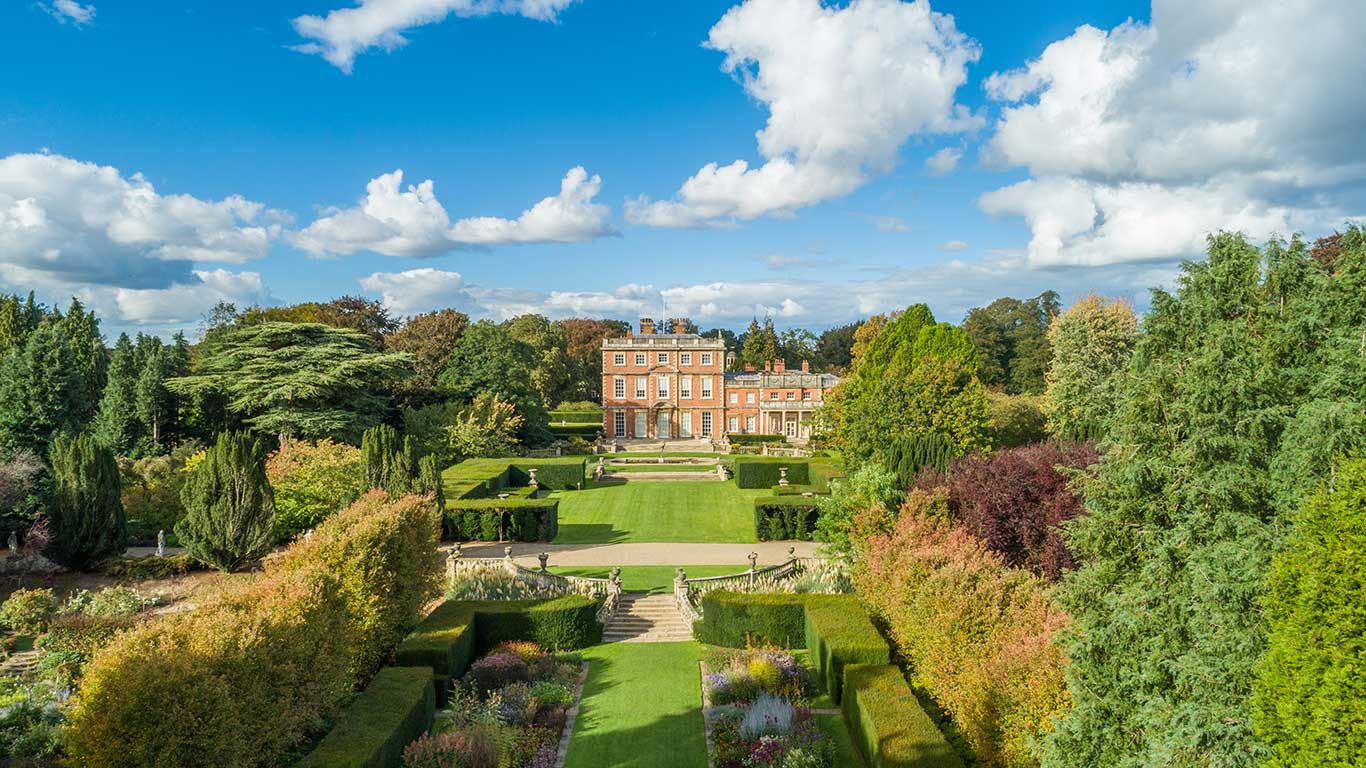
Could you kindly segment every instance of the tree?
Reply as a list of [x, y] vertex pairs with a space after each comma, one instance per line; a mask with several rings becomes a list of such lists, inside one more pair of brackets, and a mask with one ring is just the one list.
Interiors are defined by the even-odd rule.
[[128, 455], [140, 436], [141, 429], [136, 410], [138, 374], [138, 360], [132, 342], [126, 333], [119, 336], [111, 353], [106, 384], [96, 419], [96, 433], [100, 440], [118, 455]]
[[411, 357], [405, 353], [376, 353], [369, 338], [361, 333], [320, 324], [269, 322], [225, 331], [201, 353], [197, 371], [188, 376], [169, 379], [164, 383], [174, 393], [191, 396], [223, 393], [229, 411], [241, 415], [250, 427], [279, 435], [282, 443], [293, 437], [355, 439], [363, 429], [378, 422], [388, 406], [383, 387], [411, 371]]
[[0, 455], [11, 455], [20, 449], [46, 454], [54, 435], [78, 433], [82, 425], [80, 398], [84, 390], [76, 370], [73, 355], [62, 328], [56, 323], [47, 320], [28, 334], [23, 347], [0, 360]]
[[395, 499], [408, 494], [429, 495], [435, 498], [438, 508], [444, 508], [444, 498], [439, 466], [435, 456], [419, 456], [417, 442], [410, 437], [400, 439], [396, 430], [385, 424], [366, 431], [362, 441], [361, 453], [363, 482], [367, 489], [382, 489]]
[[1046, 379], [1044, 406], [1049, 432], [1058, 438], [1075, 440], [1098, 439], [1102, 436], [1104, 423], [1115, 411], [1120, 392], [1121, 378], [1128, 367], [1138, 335], [1138, 320], [1128, 304], [1118, 300], [1111, 301], [1092, 294], [1076, 302], [1053, 320], [1047, 333], [1054, 355]]
[[60, 436], [53, 441], [50, 459], [54, 481], [54, 500], [46, 519], [49, 540], [44, 554], [61, 565], [83, 570], [106, 558], [122, 553], [126, 546], [127, 538], [125, 513], [121, 501], [120, 476], [112, 451], [101, 445], [89, 433], [70, 438]]
[[180, 491], [186, 513], [175, 529], [177, 536], [192, 557], [223, 572], [231, 572], [262, 557], [269, 552], [274, 542], [275, 509], [272, 488], [267, 480], [260, 442], [245, 432], [226, 432], [220, 434]]
[[765, 317], [762, 327], [756, 318], [752, 319], [750, 326], [740, 338], [740, 361], [761, 368], [767, 363], [779, 358], [779, 340], [771, 317]]
[[844, 372], [851, 365], [855, 336], [862, 323], [858, 322], [829, 329], [819, 336], [814, 357], [822, 369]]
[[510, 455], [515, 445], [514, 437], [521, 423], [521, 418], [511, 404], [502, 400], [496, 395], [485, 394], [477, 397], [473, 403], [462, 409], [446, 428], [448, 445], [455, 460], [474, 457], [493, 457]]
[[541, 315], [525, 314], [514, 318], [504, 323], [510, 336], [530, 348], [534, 362], [531, 373], [532, 382], [542, 402], [547, 408], [552, 404], [572, 399], [576, 389], [572, 380], [574, 367], [567, 351], [567, 342], [563, 327], [551, 322]]
[[35, 455], [25, 450], [6, 460], [0, 460], [0, 535], [8, 536], [9, 532], [15, 532], [22, 536], [50, 505], [53, 491], [51, 475], [46, 465]]
[[444, 309], [410, 317], [395, 331], [386, 338], [385, 349], [394, 352], [406, 352], [413, 357], [414, 375], [403, 381], [402, 390], [418, 393], [431, 393], [437, 388], [437, 378], [445, 368], [458, 341], [469, 323], [467, 314], [451, 309]]
[[881, 454], [881, 464], [895, 476], [898, 488], [910, 488], [923, 470], [946, 472], [956, 455], [955, 447], [944, 435], [933, 432], [908, 434], [890, 441]]
[[381, 302], [353, 296], [344, 296], [325, 303], [307, 302], [293, 305], [262, 308], [255, 305], [231, 318], [236, 325], [256, 325], [274, 322], [303, 323], [316, 323], [343, 329], [354, 330], [369, 336], [376, 348], [383, 348], [385, 336], [398, 328], [398, 322], [391, 317]]
[[784, 331], [778, 338], [778, 353], [776, 357], [785, 361], [785, 365], [796, 368], [803, 361], [811, 361], [817, 357], [817, 345], [819, 340], [816, 335], [806, 329], [792, 328]]
[[882, 314], [877, 314], [868, 318], [858, 325], [854, 332], [852, 344], [850, 348], [850, 367], [858, 362], [876, 337], [898, 313], [894, 313], [892, 318]]
[[1260, 251], [1235, 234], [1211, 237], [1206, 261], [1185, 263], [1174, 294], [1157, 290], [1107, 430], [1107, 447], [1094, 479], [1084, 484], [1088, 512], [1069, 523], [1066, 538], [1081, 567], [1065, 576], [1058, 596], [1073, 619], [1063, 642], [1074, 709], [1046, 740], [1042, 763], [1049, 768], [1072, 766], [1218, 765], [1239, 768], [1260, 765], [1270, 754], [1251, 729], [1251, 697], [1256, 661], [1268, 642], [1261, 606], [1272, 552], [1279, 550], [1289, 518], [1303, 498], [1330, 478], [1334, 459], [1366, 451], [1366, 355], [1362, 355], [1361, 332], [1366, 323], [1366, 237], [1356, 228], [1344, 233], [1343, 248], [1331, 274], [1314, 261], [1302, 241], [1272, 242]]
[[886, 325], [857, 357], [851, 371], [828, 396], [822, 418], [831, 428], [835, 442], [854, 465], [872, 459], [890, 442], [914, 434], [939, 433], [949, 440], [957, 454], [990, 448], [990, 441], [985, 393], [975, 375], [976, 353], [963, 330], [946, 324], [936, 324], [930, 310], [924, 304], [911, 306]]
[[29, 333], [35, 330], [46, 314], [43, 306], [35, 301], [34, 294], [31, 290], [25, 301], [15, 294], [0, 294], [0, 360], [9, 352], [22, 348]]
[[365, 490], [363, 481], [364, 473], [361, 451], [355, 447], [327, 440], [314, 443], [295, 439], [283, 445], [266, 459], [266, 477], [272, 489], [275, 507], [275, 535], [277, 541], [286, 542], [310, 529], [359, 498]]
[[1361, 610], [1366, 593], [1366, 563], [1360, 555], [1366, 548], [1366, 460], [1344, 462], [1334, 477], [1332, 486], [1311, 496], [1297, 515], [1285, 546], [1273, 559], [1267, 579], [1268, 589], [1262, 602], [1270, 629], [1267, 650], [1259, 663], [1254, 684], [1253, 725], [1270, 750], [1269, 768], [1314, 768], [1318, 766], [1366, 764], [1366, 730], [1363, 726], [1363, 704], [1366, 700], [1366, 613]]
[[512, 405], [522, 420], [517, 433], [520, 441], [527, 444], [542, 444], [549, 441], [548, 418], [543, 400], [532, 382], [532, 373], [538, 363], [534, 350], [528, 345], [513, 338], [506, 328], [488, 321], [480, 321], [467, 328], [439, 381], [457, 400], [471, 403], [481, 394], [495, 395]]
[[996, 300], [986, 307], [973, 308], [968, 313], [962, 326], [978, 351], [979, 365], [978, 375], [983, 384], [1013, 394], [1040, 394], [1044, 388], [1044, 375], [1051, 357], [1046, 333], [1051, 319], [1059, 312], [1058, 295], [1051, 290], [1037, 296], [1023, 301], [1008, 297]]
[[70, 348], [77, 381], [76, 420], [83, 425], [94, 418], [105, 383], [107, 362], [107, 354], [99, 330], [99, 322], [93, 312], [86, 312], [81, 302], [73, 297], [66, 314], [57, 317], [67, 344]]
[[563, 328], [568, 354], [574, 367], [565, 400], [580, 400], [600, 403], [602, 399], [602, 340], [623, 336], [631, 329], [629, 323], [615, 320], [599, 320], [575, 318], [559, 321], [559, 325]]
[[174, 423], [177, 412], [177, 400], [166, 384], [168, 380], [187, 374], [189, 370], [178, 370], [174, 349], [163, 344], [156, 337], [146, 337], [152, 342], [146, 345], [136, 386], [135, 406], [138, 418], [144, 428], [149, 450], [158, 452], [164, 443], [167, 427]]

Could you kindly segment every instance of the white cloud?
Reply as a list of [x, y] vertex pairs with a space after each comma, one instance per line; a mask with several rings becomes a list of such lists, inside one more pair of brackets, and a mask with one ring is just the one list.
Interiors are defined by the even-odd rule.
[[849, 194], [874, 175], [887, 172], [895, 164], [898, 148], [913, 134], [962, 131], [980, 124], [953, 96], [966, 77], [966, 66], [980, 55], [976, 43], [955, 29], [952, 17], [933, 12], [926, 0], [855, 0], [845, 7], [826, 7], [818, 0], [749, 0], [731, 10], [712, 28], [706, 45], [726, 54], [722, 69], [739, 79], [748, 94], [767, 107], [770, 117], [756, 137], [765, 163], [753, 168], [743, 159], [724, 166], [711, 162], [682, 184], [674, 200], [652, 201], [642, 196], [627, 202], [627, 216], [633, 223], [671, 227], [723, 226], [763, 216], [789, 217], [800, 208]]
[[39, 7], [63, 24], [70, 23], [76, 26], [82, 26], [92, 21], [97, 13], [94, 4], [82, 4], [73, 0], [55, 0], [49, 3], [40, 3]]
[[1203, 250], [1205, 233], [1219, 229], [1241, 229], [1254, 239], [1304, 229], [1318, 234], [1357, 214], [1366, 180], [1366, 158], [1359, 142], [1359, 126], [1366, 124], [1366, 101], [1342, 96], [1355, 91], [1366, 76], [1366, 54], [1353, 31], [1366, 27], [1366, 6], [1356, 0], [1202, 0], [1154, 0], [1151, 24], [1129, 22], [1107, 32], [1084, 25], [1020, 69], [993, 75], [984, 83], [989, 96], [1006, 104], [983, 156], [991, 164], [1027, 167], [1034, 179], [982, 196], [980, 205], [990, 212], [1024, 217], [1033, 232], [1028, 256], [1033, 264], [1099, 264], [1193, 256]]
[[[496, 14], [514, 15], [542, 21], [555, 21], [559, 13], [575, 0], [360, 0], [356, 6], [331, 10], [325, 16], [305, 15], [292, 19], [293, 27], [300, 36], [315, 41], [294, 46], [300, 52], [320, 55], [330, 63], [349, 74], [352, 70], [356, 56], [372, 48], [379, 48], [390, 52], [409, 43], [403, 33], [415, 27], [442, 22], [450, 14], [462, 17], [475, 17]], [[63, 4], [71, 0], [56, 0]]]
[[889, 233], [904, 233], [910, 231], [910, 227], [900, 218], [895, 216], [877, 215], [870, 215], [865, 217], [878, 231]]
[[940, 246], [940, 251], [951, 252], [966, 250], [969, 246], [968, 242], [961, 240], [950, 240]]
[[[209, 308], [221, 301], [235, 304], [240, 308], [252, 305], [273, 303], [273, 298], [263, 282], [259, 273], [247, 272], [234, 273], [223, 269], [193, 272], [198, 282], [173, 285], [163, 289], [129, 289], [121, 288], [112, 290], [112, 316], [127, 323], [173, 327], [183, 327], [197, 319]], [[98, 290], [91, 294], [97, 308], [110, 303]]]
[[448, 307], [475, 314], [481, 309], [468, 293], [468, 287], [459, 273], [429, 268], [420, 268], [396, 273], [376, 272], [359, 280], [360, 287], [369, 292], [379, 294], [384, 305], [397, 315], [408, 316], [435, 309]]
[[367, 184], [367, 194], [356, 208], [330, 211], [290, 238], [297, 247], [316, 255], [347, 255], [366, 250], [392, 256], [425, 257], [441, 254], [462, 246], [542, 242], [575, 242], [611, 235], [608, 206], [592, 202], [602, 186], [600, 176], [589, 177], [583, 167], [574, 167], [563, 178], [559, 195], [545, 198], [515, 219], [480, 217], [462, 219], [452, 224], [448, 213], [436, 197], [431, 179], [402, 190], [403, 170], [376, 177]]
[[933, 176], [942, 176], [951, 173], [957, 166], [962, 157], [963, 153], [960, 149], [946, 147], [937, 151], [927, 158], [924, 163], [927, 173]]
[[48, 154], [17, 154], [0, 159], [0, 264], [42, 274], [49, 279], [78, 284], [110, 285], [131, 288], [163, 288], [178, 282], [193, 282], [193, 264], [209, 262], [238, 264], [264, 256], [272, 239], [280, 233], [283, 215], [236, 195], [212, 202], [181, 194], [162, 195], [139, 173], [126, 178], [115, 168]]

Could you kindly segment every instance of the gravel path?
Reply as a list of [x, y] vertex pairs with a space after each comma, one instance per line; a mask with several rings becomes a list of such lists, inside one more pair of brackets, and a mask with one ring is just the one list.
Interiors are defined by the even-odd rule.
[[[765, 542], [745, 544], [710, 543], [632, 543], [610, 544], [560, 544], [512, 542], [514, 560], [523, 565], [538, 568], [538, 553], [544, 552], [550, 555], [549, 566], [695, 565], [737, 565], [737, 573], [748, 567], [748, 554], [758, 552], [758, 566], [783, 563], [790, 557], [788, 548], [795, 548], [797, 557], [814, 557], [819, 544], [811, 542]], [[506, 544], [490, 543], [472, 543], [462, 545], [462, 554], [467, 557], [503, 557]]]

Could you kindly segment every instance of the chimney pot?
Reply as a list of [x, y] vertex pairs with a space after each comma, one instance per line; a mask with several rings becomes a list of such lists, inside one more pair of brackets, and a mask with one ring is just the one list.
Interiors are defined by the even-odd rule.
[[680, 335], [686, 333], [687, 318], [676, 318], [672, 320], [673, 328], [673, 334]]
[[640, 323], [641, 335], [652, 335], [655, 331], [653, 318], [641, 318]]
[[801, 368], [802, 372], [806, 373], [810, 373], [810, 367], [809, 360], [803, 360], [801, 364]]
[[781, 359], [774, 360], [774, 372], [781, 373], [785, 372], [785, 361]]

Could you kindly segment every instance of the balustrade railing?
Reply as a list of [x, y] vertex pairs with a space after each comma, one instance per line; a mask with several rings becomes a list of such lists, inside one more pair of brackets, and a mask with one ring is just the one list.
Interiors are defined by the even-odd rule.
[[717, 589], [738, 588], [744, 591], [759, 591], [766, 585], [777, 585], [784, 581], [791, 579], [824, 562], [819, 558], [796, 558], [795, 547], [789, 549], [789, 558], [784, 562], [762, 568], [757, 567], [757, 553], [750, 553], [751, 569], [735, 574], [723, 576], [688, 579], [684, 568], [677, 568], [674, 585], [675, 600], [681, 613], [692, 623], [702, 618], [701, 601], [706, 594]]
[[447, 558], [447, 581], [452, 584], [461, 571], [498, 568], [509, 574], [516, 580], [532, 586], [536, 592], [559, 596], [563, 595], [580, 594], [602, 601], [597, 613], [597, 620], [604, 625], [615, 613], [620, 603], [622, 588], [620, 569], [614, 568], [607, 578], [580, 577], [553, 573], [548, 570], [547, 565], [549, 557], [548, 553], [539, 553], [540, 569], [533, 569], [520, 565], [512, 558], [512, 547], [506, 547], [504, 558], [463, 558], [458, 543]]

